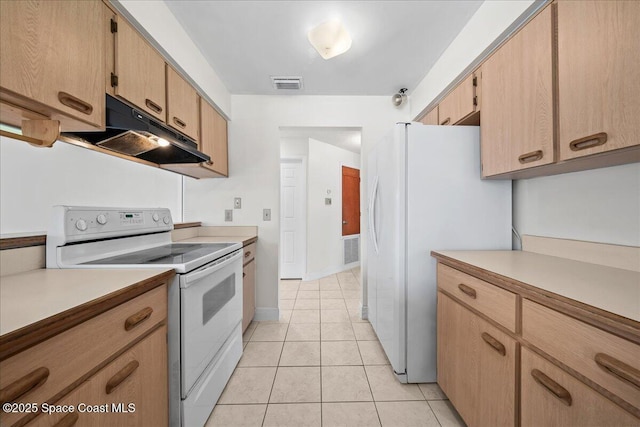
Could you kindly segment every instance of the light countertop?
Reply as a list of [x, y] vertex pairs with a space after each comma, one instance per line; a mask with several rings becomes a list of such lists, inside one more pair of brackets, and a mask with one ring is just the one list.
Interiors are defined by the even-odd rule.
[[10, 333], [114, 293], [126, 290], [139, 284], [162, 275], [173, 274], [173, 269], [39, 269], [17, 274], [0, 277], [0, 337]]
[[443, 257], [464, 263], [498, 275], [504, 278], [537, 288], [632, 320], [640, 322], [640, 272], [615, 268], [557, 257], [522, 251], [434, 251], [434, 256], [439, 259]]

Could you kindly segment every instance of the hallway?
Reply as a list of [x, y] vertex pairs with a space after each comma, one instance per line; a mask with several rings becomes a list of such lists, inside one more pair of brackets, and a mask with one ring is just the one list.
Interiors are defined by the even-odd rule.
[[359, 316], [359, 300], [361, 292], [360, 272], [358, 268], [312, 281], [280, 280], [280, 322], [252, 322], [244, 336], [244, 354], [205, 426], [318, 426], [384, 426], [396, 427], [411, 426], [465, 426], [436, 384], [402, 385], [395, 379], [388, 361], [370, 324]]

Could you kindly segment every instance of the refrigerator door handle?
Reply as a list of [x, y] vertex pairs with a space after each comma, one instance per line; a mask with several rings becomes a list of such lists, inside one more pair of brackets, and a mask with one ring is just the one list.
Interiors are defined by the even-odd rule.
[[371, 239], [375, 250], [376, 254], [379, 254], [379, 251], [377, 239], [377, 233], [375, 227], [375, 208], [376, 202], [378, 195], [378, 188], [379, 176], [375, 176], [373, 187], [369, 201], [369, 218]]

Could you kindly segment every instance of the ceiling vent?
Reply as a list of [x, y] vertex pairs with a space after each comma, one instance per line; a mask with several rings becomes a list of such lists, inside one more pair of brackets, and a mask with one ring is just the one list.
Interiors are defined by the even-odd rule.
[[302, 77], [277, 77], [271, 76], [273, 86], [276, 90], [280, 90], [284, 89], [289, 90], [300, 90], [303, 86], [302, 81]]

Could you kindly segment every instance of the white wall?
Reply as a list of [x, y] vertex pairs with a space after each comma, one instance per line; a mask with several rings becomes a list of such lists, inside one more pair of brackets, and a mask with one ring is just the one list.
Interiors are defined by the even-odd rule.
[[49, 228], [50, 207], [58, 204], [136, 207], [169, 207], [175, 222], [182, 222], [182, 177], [171, 172], [125, 160], [59, 141], [51, 148], [41, 148], [33, 147], [24, 142], [0, 136], [0, 233], [5, 234], [13, 233], [44, 232]]
[[160, 46], [212, 100], [224, 115], [231, 118], [231, 102], [229, 93], [217, 74], [209, 64], [195, 44], [190, 38], [166, 5], [164, 1], [156, 0], [111, 0], [116, 8], [122, 8], [138, 22]]
[[525, 234], [634, 246], [640, 246], [640, 163], [553, 176], [514, 181], [514, 225], [520, 234]]
[[[185, 220], [201, 220], [208, 224], [223, 225], [257, 225], [259, 232], [257, 247], [257, 289], [256, 294], [257, 316], [272, 317], [277, 315], [278, 297], [278, 265], [280, 185], [280, 126], [297, 126], [362, 127], [363, 160], [372, 145], [391, 129], [395, 122], [408, 120], [408, 108], [396, 109], [391, 103], [388, 96], [371, 97], [361, 96], [274, 96], [231, 95], [233, 119], [229, 124], [229, 151], [230, 175], [229, 179], [209, 180], [185, 180]], [[243, 209], [234, 211], [234, 223], [224, 223], [224, 209], [231, 209], [234, 195], [243, 197]], [[270, 208], [272, 212], [272, 222], [262, 222], [262, 208]], [[361, 208], [363, 212], [366, 198], [361, 197]], [[366, 224], [361, 224], [361, 229], [365, 230]], [[366, 194], [366, 190], [361, 190], [361, 194]]]
[[535, 1], [531, 0], [508, 1], [487, 0], [480, 7], [416, 88], [410, 92], [410, 114], [412, 118], [417, 117], [428, 104], [436, 97], [488, 47]]
[[[309, 139], [307, 202], [307, 278], [318, 278], [341, 271], [343, 266], [342, 227], [342, 166], [360, 169], [360, 155], [314, 139]], [[331, 205], [325, 205], [325, 198], [332, 198]]]
[[296, 157], [308, 157], [309, 151], [309, 138], [281, 138], [281, 142], [280, 149], [281, 158]]

